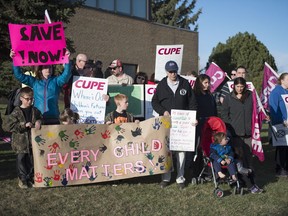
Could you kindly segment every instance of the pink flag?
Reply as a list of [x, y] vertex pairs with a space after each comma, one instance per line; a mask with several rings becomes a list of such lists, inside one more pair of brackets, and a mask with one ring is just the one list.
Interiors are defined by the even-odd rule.
[[262, 145], [260, 134], [262, 120], [263, 114], [261, 110], [258, 105], [257, 100], [256, 94], [257, 94], [255, 89], [253, 89], [253, 103], [252, 122], [252, 154], [256, 155], [260, 161], [264, 161], [264, 154], [263, 150]]
[[264, 69], [262, 84], [262, 88], [260, 97], [261, 99], [261, 103], [262, 103], [264, 108], [268, 110], [269, 108], [268, 101], [269, 103], [269, 97], [270, 93], [274, 88], [276, 86], [279, 75], [273, 70], [269, 64], [265, 62]]
[[209, 67], [206, 71], [206, 75], [208, 75], [211, 79], [210, 85], [211, 91], [212, 92], [214, 92], [219, 85], [224, 81], [225, 77], [225, 73], [218, 65], [213, 62], [212, 62]]

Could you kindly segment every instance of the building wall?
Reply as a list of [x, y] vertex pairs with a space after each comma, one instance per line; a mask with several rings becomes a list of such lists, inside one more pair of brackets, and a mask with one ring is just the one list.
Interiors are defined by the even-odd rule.
[[77, 53], [85, 53], [91, 59], [101, 60], [103, 63], [103, 72], [110, 62], [115, 59], [120, 59], [124, 63], [138, 65], [138, 71], [144, 71], [149, 75], [153, 73], [155, 68], [156, 45], [163, 45], [184, 44], [183, 60], [182, 65], [182, 74], [189, 70], [193, 70], [198, 71], [198, 33], [190, 31], [162, 25], [143, 20], [128, 17], [109, 13], [94, 9], [85, 7], [77, 10], [76, 16], [72, 17], [65, 31], [66, 36], [73, 39], [76, 52], [71, 56], [75, 58]]

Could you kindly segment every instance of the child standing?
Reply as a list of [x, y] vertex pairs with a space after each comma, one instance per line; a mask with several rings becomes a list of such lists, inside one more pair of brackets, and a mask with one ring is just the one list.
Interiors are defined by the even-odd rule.
[[224, 178], [225, 174], [221, 172], [221, 165], [226, 165], [228, 169], [228, 171], [233, 180], [235, 181], [237, 180], [236, 173], [236, 167], [234, 161], [233, 152], [231, 146], [227, 145], [227, 144], [229, 140], [226, 135], [226, 134], [222, 132], [219, 132], [214, 135], [214, 143], [211, 144], [210, 149], [210, 156], [213, 160], [213, 168], [220, 178]]
[[12, 134], [12, 149], [16, 152], [17, 156], [16, 162], [17, 168], [17, 172], [19, 180], [18, 184], [20, 188], [25, 188], [32, 187], [34, 183], [33, 177], [34, 175], [33, 157], [32, 153], [31, 134], [31, 128], [40, 129], [42, 116], [40, 111], [37, 108], [33, 107], [33, 90], [29, 87], [25, 87], [20, 90], [20, 97], [21, 105], [14, 108], [13, 112], [9, 115], [7, 127]]
[[79, 119], [80, 118], [78, 113], [74, 112], [69, 108], [65, 108], [67, 109], [64, 109], [61, 113], [59, 117], [60, 123], [64, 125], [73, 124], [77, 124]]
[[[111, 112], [106, 115], [105, 119], [105, 123], [108, 124], [117, 123], [115, 124], [130, 122], [134, 122], [134, 115], [126, 111], [128, 107], [128, 98], [126, 95], [122, 94], [118, 94], [114, 97], [114, 101], [117, 107], [116, 110]], [[135, 123], [139, 123], [139, 120], [135, 120]]]

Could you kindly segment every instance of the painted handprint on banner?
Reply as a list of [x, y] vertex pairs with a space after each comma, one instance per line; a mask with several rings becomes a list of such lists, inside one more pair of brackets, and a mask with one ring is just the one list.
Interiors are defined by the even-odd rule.
[[134, 137], [138, 136], [142, 134], [142, 128], [137, 127], [134, 132], [132, 129], [131, 131], [133, 137]]
[[103, 139], [106, 139], [110, 138], [110, 131], [106, 130], [103, 134], [101, 131], [101, 135]]
[[59, 134], [58, 134], [62, 142], [63, 141], [67, 141], [68, 139], [68, 135], [64, 133], [67, 131], [65, 130], [61, 131], [60, 130]]
[[125, 131], [125, 129], [120, 126], [122, 125], [117, 125], [116, 124], [115, 129], [118, 133], [119, 134], [120, 133], [124, 133]]
[[41, 139], [41, 135], [37, 135], [39, 136], [36, 136], [34, 140], [35, 140], [35, 142], [39, 145], [37, 146], [44, 145], [46, 142], [46, 140], [42, 138]]
[[78, 129], [76, 130], [75, 130], [74, 134], [75, 134], [77, 139], [80, 139], [84, 137], [84, 132], [83, 132]]
[[149, 170], [149, 175], [154, 175], [154, 171], [151, 167]]
[[89, 178], [90, 181], [94, 181], [98, 176], [98, 174], [96, 172], [94, 177], [92, 173]]
[[152, 161], [154, 157], [154, 156], [151, 152], [146, 154], [145, 155], [148, 159]]
[[88, 172], [90, 168], [91, 164], [91, 162], [89, 161], [87, 161], [85, 166], [85, 170]]
[[62, 174], [61, 184], [64, 186], [66, 186], [68, 183], [66, 176], [66, 174], [64, 174], [63, 176]]
[[43, 181], [43, 174], [38, 172], [34, 174], [36, 175], [35, 176], [34, 181], [38, 183], [44, 182]]
[[104, 153], [107, 149], [107, 147], [104, 143], [103, 145], [102, 143], [103, 147], [99, 147], [100, 152]]
[[61, 163], [61, 161], [57, 161], [57, 164], [59, 168], [63, 168], [64, 164]]
[[160, 155], [158, 158], [158, 163], [163, 163], [165, 159], [164, 155]]
[[50, 170], [54, 167], [52, 165], [48, 165], [48, 160], [47, 161], [46, 159], [47, 165], [43, 167], [47, 169], [48, 170]]
[[50, 177], [45, 177], [44, 180], [45, 184], [43, 185], [49, 187], [53, 186], [53, 183]]
[[53, 153], [54, 153], [58, 150], [56, 149], [60, 149], [60, 147], [58, 143], [54, 142], [52, 145], [48, 145], [48, 148], [50, 148], [50, 152]]
[[45, 152], [45, 150], [41, 149], [39, 149], [39, 154], [42, 158], [44, 156]]
[[54, 179], [54, 181], [59, 181], [60, 179], [60, 170], [55, 170], [54, 172], [54, 176], [50, 178]]
[[80, 143], [78, 142], [80, 141], [75, 140], [75, 142], [73, 138], [69, 143], [69, 146], [72, 148], [77, 149], [78, 148]]
[[153, 128], [153, 129], [158, 130], [159, 130], [162, 123], [159, 119], [160, 118], [155, 118], [155, 121], [153, 125], [152, 124]]
[[162, 122], [165, 128], [168, 129], [171, 127], [171, 123], [169, 119], [167, 118], [162, 118]]
[[117, 143], [121, 142], [124, 138], [124, 136], [120, 135], [118, 135], [116, 139], [116, 143]]
[[94, 126], [93, 124], [90, 128], [86, 128], [85, 131], [85, 133], [86, 135], [95, 134], [96, 128], [95, 124]]

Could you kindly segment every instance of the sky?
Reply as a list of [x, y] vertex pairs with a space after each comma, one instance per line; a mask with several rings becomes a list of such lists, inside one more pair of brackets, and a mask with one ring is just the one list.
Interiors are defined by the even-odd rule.
[[235, 36], [239, 32], [247, 32], [255, 35], [257, 39], [265, 45], [274, 59], [279, 72], [288, 72], [288, 0], [197, 0], [196, 7], [194, 8], [194, 12], [201, 8], [202, 8], [202, 13], [198, 18], [199, 45], [200, 69], [204, 68], [214, 46], [215, 48], [219, 42], [226, 43], [227, 38]]

